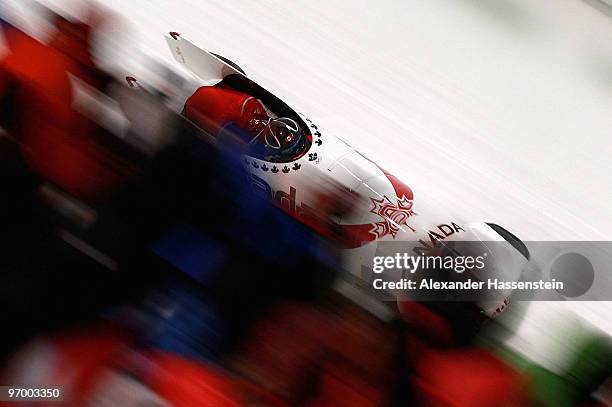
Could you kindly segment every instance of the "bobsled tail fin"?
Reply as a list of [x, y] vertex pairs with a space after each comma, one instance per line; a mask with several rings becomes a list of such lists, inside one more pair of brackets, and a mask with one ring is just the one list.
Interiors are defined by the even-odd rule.
[[219, 82], [225, 77], [231, 74], [241, 74], [240, 72], [212, 54], [199, 48], [189, 41], [183, 38], [177, 32], [171, 32], [166, 36], [166, 40], [175, 60], [207, 84], [212, 85]]

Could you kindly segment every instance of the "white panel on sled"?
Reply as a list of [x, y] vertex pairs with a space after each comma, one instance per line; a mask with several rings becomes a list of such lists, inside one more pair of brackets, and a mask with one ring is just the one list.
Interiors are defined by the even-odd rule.
[[356, 189], [367, 180], [383, 174], [381, 170], [373, 163], [365, 158], [355, 150], [339, 158], [329, 165], [328, 169], [333, 175], [334, 179], [352, 190]]
[[180, 37], [176, 40], [171, 37], [165, 37], [175, 59], [181, 64], [188, 68], [192, 73], [204, 81], [204, 84], [213, 85], [219, 82], [226, 76], [239, 72], [208, 52], [199, 48], [187, 40]]

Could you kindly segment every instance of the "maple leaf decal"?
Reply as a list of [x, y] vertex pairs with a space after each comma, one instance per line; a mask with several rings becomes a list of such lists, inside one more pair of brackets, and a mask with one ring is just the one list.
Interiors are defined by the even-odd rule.
[[369, 211], [381, 217], [383, 220], [372, 224], [373, 228], [369, 231], [378, 239], [388, 234], [395, 238], [399, 230], [405, 226], [414, 232], [417, 231], [408, 224], [408, 219], [416, 213], [412, 209], [413, 201], [404, 196], [400, 199], [398, 198], [396, 204], [391, 201], [385, 194], [381, 199], [370, 198], [373, 204], [373, 208]]

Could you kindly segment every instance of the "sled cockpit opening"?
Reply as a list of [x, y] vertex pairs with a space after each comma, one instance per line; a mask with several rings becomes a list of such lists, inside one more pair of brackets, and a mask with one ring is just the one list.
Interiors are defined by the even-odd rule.
[[305, 155], [312, 145], [312, 135], [308, 126], [301, 117], [283, 101], [248, 78], [242, 75], [234, 74], [226, 76], [221, 82], [213, 86], [226, 88], [245, 93], [261, 101], [274, 117], [262, 125], [265, 129], [259, 134], [249, 139], [248, 154], [259, 159], [276, 163], [286, 163], [294, 161]]

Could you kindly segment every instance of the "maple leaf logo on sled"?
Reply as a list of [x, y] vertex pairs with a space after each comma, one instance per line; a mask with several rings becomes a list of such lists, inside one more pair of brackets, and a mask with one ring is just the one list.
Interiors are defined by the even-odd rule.
[[394, 239], [397, 233], [403, 226], [407, 226], [411, 231], [415, 232], [416, 230], [407, 224], [409, 218], [416, 213], [412, 210], [413, 202], [404, 196], [401, 199], [397, 198], [397, 204], [395, 204], [385, 195], [380, 199], [370, 198], [374, 206], [369, 212], [380, 216], [383, 220], [372, 224], [373, 228], [369, 231], [378, 239], [390, 233]]

